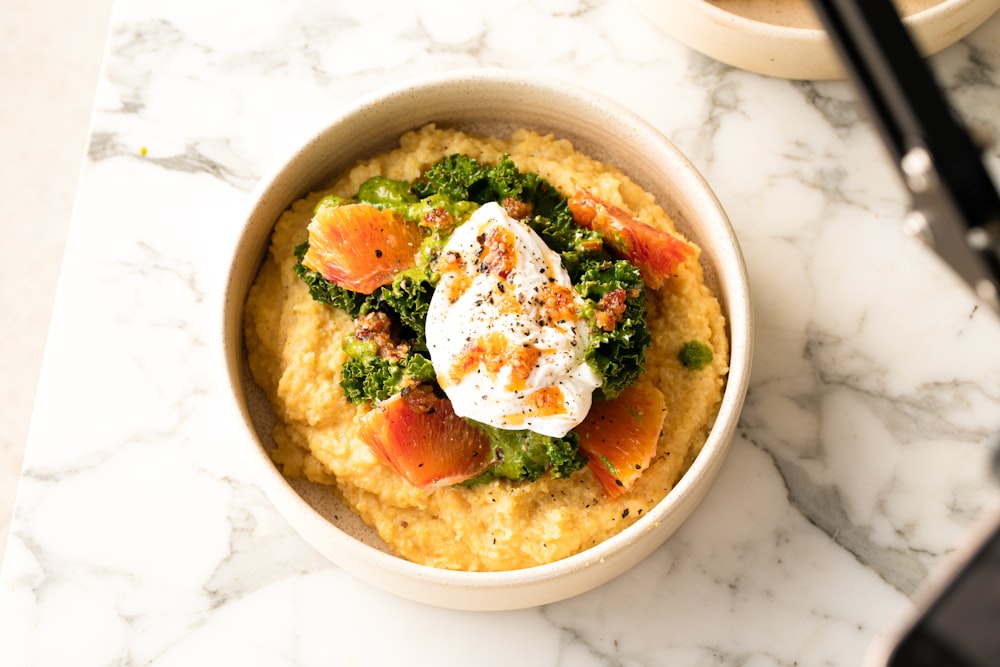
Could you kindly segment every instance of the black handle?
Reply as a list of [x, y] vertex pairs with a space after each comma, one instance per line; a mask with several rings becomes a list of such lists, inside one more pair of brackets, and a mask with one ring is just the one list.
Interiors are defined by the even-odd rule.
[[981, 152], [956, 117], [890, 0], [813, 0], [813, 5], [847, 71], [854, 82], [910, 194], [916, 220], [923, 225], [921, 237], [990, 305], [1000, 309], [1000, 197], [983, 163]]

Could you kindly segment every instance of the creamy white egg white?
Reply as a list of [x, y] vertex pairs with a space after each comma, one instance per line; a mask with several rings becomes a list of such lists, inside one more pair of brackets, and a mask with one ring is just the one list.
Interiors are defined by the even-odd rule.
[[510, 217], [500, 205], [489, 202], [478, 209], [467, 222], [457, 228], [446, 244], [436, 266], [441, 277], [431, 301], [426, 322], [426, 341], [437, 378], [458, 415], [504, 429], [526, 430], [561, 438], [584, 419], [591, 406], [592, 394], [602, 381], [585, 360], [590, 328], [580, 312], [583, 304], [559, 258], [529, 226]]

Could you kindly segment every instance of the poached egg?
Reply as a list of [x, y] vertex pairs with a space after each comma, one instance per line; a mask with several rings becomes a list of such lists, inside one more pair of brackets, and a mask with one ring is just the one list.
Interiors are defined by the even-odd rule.
[[574, 288], [559, 258], [529, 226], [509, 216], [499, 204], [492, 202], [481, 206], [448, 240], [435, 267], [441, 278], [431, 299], [426, 322], [426, 340], [437, 379], [458, 414], [502, 429], [527, 430], [555, 437], [562, 437], [585, 418], [591, 406], [593, 392], [602, 382], [584, 358], [589, 338], [589, 326], [582, 314], [583, 301]]

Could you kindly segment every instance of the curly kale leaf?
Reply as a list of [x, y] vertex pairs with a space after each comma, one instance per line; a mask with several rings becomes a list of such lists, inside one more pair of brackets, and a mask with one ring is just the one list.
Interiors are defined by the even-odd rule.
[[425, 322], [433, 289], [432, 278], [427, 267], [419, 267], [399, 273], [390, 284], [381, 287], [368, 295], [343, 288], [302, 264], [302, 260], [308, 249], [308, 242], [304, 242], [295, 248], [295, 255], [298, 261], [294, 269], [297, 276], [308, 286], [311, 297], [316, 301], [341, 309], [353, 318], [380, 309], [395, 319], [403, 328], [402, 336], [406, 339], [413, 339], [415, 348], [425, 350]]
[[565, 200], [558, 191], [536, 173], [519, 171], [514, 162], [505, 154], [496, 166], [481, 163], [467, 155], [455, 154], [444, 158], [429, 168], [412, 186], [413, 193], [422, 198], [437, 194], [455, 201], [469, 201], [480, 205], [492, 201], [502, 202], [507, 197], [532, 204], [535, 214], [548, 216], [559, 203]]
[[549, 210], [547, 215], [537, 214], [527, 224], [540, 236], [549, 248], [560, 254], [563, 265], [574, 283], [578, 281], [585, 264], [590, 261], [610, 259], [603, 247], [603, 240], [599, 233], [577, 224], [574, 220], [565, 199], [561, 199]]
[[392, 283], [382, 287], [367, 298], [359, 310], [361, 314], [381, 310], [395, 322], [397, 331], [394, 335], [409, 343], [409, 352], [403, 360], [389, 360], [381, 357], [373, 346], [358, 342], [351, 337], [345, 340], [345, 349], [350, 357], [343, 363], [341, 386], [351, 403], [383, 401], [406, 387], [421, 383], [436, 384], [436, 374], [426, 352], [425, 329], [426, 315], [433, 289], [425, 273], [417, 269], [398, 274]]
[[385, 400], [399, 392], [407, 386], [434, 381], [435, 375], [431, 360], [422, 354], [412, 352], [401, 361], [388, 360], [373, 354], [359, 354], [349, 357], [342, 366], [342, 378], [340, 384], [349, 401], [356, 404], [361, 403], [371, 404]]
[[[490, 187], [494, 195], [490, 201], [501, 201], [507, 197], [534, 204], [540, 193], [540, 189], [548, 183], [537, 174], [532, 172], [521, 172], [509, 156], [504, 155], [500, 162], [494, 167], [489, 168], [488, 179]], [[547, 191], [556, 192], [549, 185]]]
[[308, 249], [308, 242], [303, 242], [294, 249], [294, 253], [298, 261], [294, 267], [295, 275], [307, 285], [311, 297], [315, 300], [342, 310], [352, 317], [358, 317], [368, 297], [363, 294], [346, 289], [326, 279], [319, 273], [305, 266], [302, 261]]
[[391, 283], [375, 291], [361, 309], [362, 313], [378, 310], [382, 310], [402, 326], [402, 338], [413, 341], [412, 346], [419, 351], [426, 350], [426, 339], [425, 334], [427, 314], [434, 289], [431, 276], [427, 270], [422, 268], [414, 268], [398, 274]]
[[[646, 323], [646, 298], [645, 287], [639, 270], [627, 261], [597, 260], [586, 262], [579, 280], [575, 283], [575, 287], [585, 300], [584, 314], [590, 323], [590, 340], [584, 358], [600, 376], [603, 382], [600, 390], [605, 398], [614, 398], [634, 382], [644, 370], [646, 349], [651, 341], [651, 336]], [[626, 294], [624, 312], [611, 331], [606, 330], [597, 324], [596, 318], [601, 300], [606, 295], [620, 289]]]
[[499, 428], [468, 420], [489, 437], [495, 453], [497, 462], [481, 474], [463, 483], [467, 487], [503, 478], [519, 482], [537, 480], [549, 470], [555, 478], [565, 477], [582, 468], [587, 460], [578, 450], [578, 436], [572, 432], [560, 439], [525, 430], [514, 431]]
[[588, 248], [601, 248], [601, 236], [596, 232], [576, 224], [572, 218], [572, 214], [565, 199], [557, 202], [545, 213], [535, 210], [536, 215], [527, 223], [533, 230], [540, 235], [549, 248], [559, 253], [570, 251], [576, 251]]
[[426, 171], [413, 185], [413, 190], [419, 198], [424, 198], [434, 194], [440, 194], [454, 201], [473, 201], [479, 203], [490, 201], [489, 197], [492, 191], [489, 182], [489, 174], [491, 167], [482, 164], [467, 155], [453, 154], [442, 159]]

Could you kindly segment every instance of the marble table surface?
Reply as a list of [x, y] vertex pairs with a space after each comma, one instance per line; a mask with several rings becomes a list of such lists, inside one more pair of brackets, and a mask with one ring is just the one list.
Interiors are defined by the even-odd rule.
[[[61, 274], [0, 584], [0, 663], [7, 665], [352, 665], [417, 664], [626, 665], [858, 665], [871, 642], [911, 609], [913, 592], [938, 569], [999, 494], [990, 463], [1000, 426], [1000, 322], [927, 250], [901, 231], [907, 199], [847, 82], [797, 82], [761, 77], [713, 62], [668, 38], [625, 0], [567, 0], [527, 3], [278, 0], [151, 3], [117, 0], [64, 259], [38, 269]], [[219, 346], [220, 296], [230, 253], [254, 183], [344, 105], [384, 85], [432, 72], [485, 67], [527, 70], [588, 86], [637, 111], [676, 142], [708, 179], [732, 218], [745, 253], [756, 303], [756, 351], [749, 395], [734, 445], [716, 484], [680, 531], [638, 567], [595, 591], [546, 607], [503, 613], [455, 612], [404, 601], [361, 583], [318, 555], [275, 512], [238, 456], [239, 426], [225, 390]], [[930, 61], [961, 116], [976, 129], [1000, 138], [1000, 14]], [[1000, 156], [994, 144], [986, 159], [995, 176]]]

